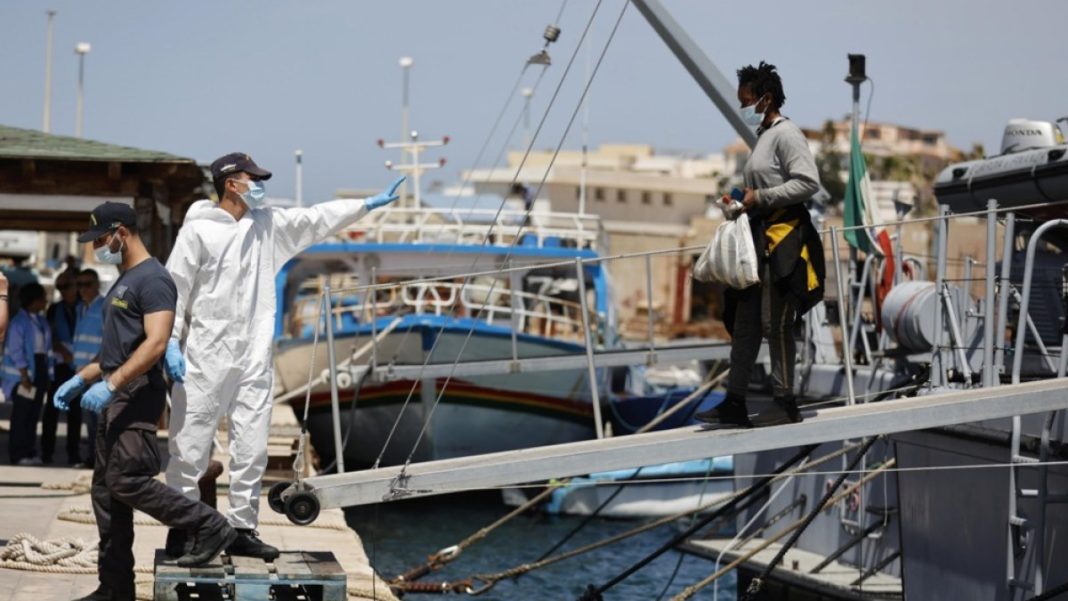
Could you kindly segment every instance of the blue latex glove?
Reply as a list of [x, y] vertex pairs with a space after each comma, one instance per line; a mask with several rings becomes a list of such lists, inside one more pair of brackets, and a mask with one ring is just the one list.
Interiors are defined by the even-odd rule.
[[69, 379], [59, 387], [54, 395], [52, 400], [55, 407], [60, 410], [65, 411], [69, 410], [69, 404], [72, 399], [83, 392], [86, 386], [86, 382], [78, 375]]
[[82, 397], [81, 402], [82, 408], [100, 414], [103, 410], [112, 400], [113, 394], [107, 387], [107, 383], [103, 380], [91, 386]]
[[406, 178], [404, 175], [391, 182], [393, 183], [384, 191], [365, 200], [365, 205], [368, 211], [372, 210], [396, 201], [400, 197], [396, 194], [396, 190], [399, 186]]
[[164, 361], [165, 370], [170, 379], [175, 382], [184, 382], [184, 378], [186, 371], [186, 364], [177, 338], [171, 338], [168, 343], [165, 354]]

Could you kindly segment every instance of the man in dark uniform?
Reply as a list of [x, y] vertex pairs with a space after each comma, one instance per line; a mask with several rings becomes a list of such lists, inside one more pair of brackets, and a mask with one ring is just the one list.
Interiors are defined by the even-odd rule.
[[177, 292], [173, 281], [163, 265], [151, 257], [138, 235], [134, 210], [123, 203], [103, 203], [92, 212], [90, 229], [79, 237], [79, 242], [92, 242], [98, 262], [118, 265], [122, 273], [105, 299], [102, 345], [97, 362], [89, 364], [57, 390], [55, 403], [61, 407], [82, 392], [81, 408], [100, 414], [97, 432], [97, 448], [92, 484], [92, 500], [99, 531], [99, 588], [81, 601], [134, 600], [133, 510], [141, 510], [169, 526], [196, 533], [196, 541], [189, 553], [178, 559], [178, 565], [193, 566], [210, 562], [238, 537], [226, 518], [205, 504], [189, 499], [155, 479], [161, 467], [156, 431], [167, 398], [161, 362], [173, 325]]

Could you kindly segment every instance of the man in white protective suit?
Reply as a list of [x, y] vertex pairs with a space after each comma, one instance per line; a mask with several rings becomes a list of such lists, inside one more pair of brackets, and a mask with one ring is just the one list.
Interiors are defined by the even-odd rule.
[[[369, 211], [397, 200], [395, 192], [403, 178], [399, 178], [385, 191], [371, 198], [334, 200], [303, 208], [264, 207], [264, 181], [272, 177], [245, 153], [232, 153], [219, 158], [210, 166], [219, 201], [203, 200], [191, 204], [166, 265], [176, 284], [178, 294], [174, 328], [165, 357], [165, 369], [173, 381], [167, 483], [190, 498], [199, 499], [198, 481], [209, 466], [215, 433], [223, 415], [228, 416], [230, 457], [229, 522], [240, 534], [227, 553], [273, 560], [278, 556], [278, 549], [261, 541], [256, 531], [261, 483], [266, 466], [274, 371], [272, 357], [276, 304], [275, 277], [286, 262], [296, 254], [360, 219]], [[179, 557], [192, 542], [184, 531], [168, 532], [166, 554]]]

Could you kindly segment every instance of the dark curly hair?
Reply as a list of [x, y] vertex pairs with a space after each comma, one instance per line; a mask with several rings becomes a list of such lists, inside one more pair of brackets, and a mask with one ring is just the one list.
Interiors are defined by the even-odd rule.
[[783, 89], [781, 79], [774, 65], [761, 61], [757, 67], [748, 65], [737, 70], [739, 87], [749, 86], [753, 93], [759, 98], [769, 94], [776, 110], [780, 109], [785, 103], [786, 98]]

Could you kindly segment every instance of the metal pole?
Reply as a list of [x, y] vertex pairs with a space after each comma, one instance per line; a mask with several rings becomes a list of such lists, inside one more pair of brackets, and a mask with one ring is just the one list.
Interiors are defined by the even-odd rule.
[[996, 254], [997, 200], [989, 199], [987, 203], [987, 238], [985, 274], [984, 317], [984, 327], [983, 342], [984, 346], [983, 363], [983, 387], [994, 386], [993, 358], [994, 332], [995, 281], [994, 272], [996, 266]]
[[421, 205], [421, 188], [420, 179], [422, 168], [419, 162], [419, 155], [420, 147], [417, 143], [417, 133], [413, 131], [410, 136], [412, 144], [410, 149], [413, 159], [413, 164], [412, 168], [414, 192], [413, 197], [413, 208], [419, 208]]
[[302, 190], [302, 158], [303, 154], [302, 150], [298, 149], [295, 152], [295, 177], [296, 181], [295, 188], [295, 199], [297, 207], [303, 207]]
[[[858, 334], [862, 328], [861, 319], [862, 313], [860, 309], [862, 305], [867, 282], [871, 276], [871, 271], [874, 259], [874, 255], [867, 256], [862, 269], [860, 280], [857, 287], [857, 294], [855, 302], [850, 305], [856, 308], [853, 314], [848, 348], [851, 350], [856, 348]], [[866, 358], [870, 360], [870, 352], [866, 352]]]
[[[863, 137], [863, 132], [860, 131], [859, 126], [860, 86], [864, 81], [847, 77], [846, 81], [849, 82], [852, 88], [852, 102], [851, 125], [852, 131], [856, 133], [857, 143], [861, 144]], [[858, 258], [857, 248], [849, 244], [848, 282], [847, 291], [852, 290], [853, 285], [856, 281], [856, 265]], [[863, 291], [862, 285], [858, 290], [858, 302], [856, 306], [848, 307], [859, 314], [861, 310], [859, 298]], [[857, 235], [864, 236], [868, 236], [868, 230], [857, 231]], [[854, 154], [850, 153], [850, 166], [851, 174], [853, 167], [852, 162]], [[860, 222], [864, 222], [863, 217]]]
[[344, 451], [340, 425], [339, 400], [337, 377], [336, 351], [334, 341], [334, 330], [330, 283], [326, 283], [323, 288], [324, 307], [325, 311], [329, 369], [331, 400], [331, 407], [336, 458], [337, 473], [345, 473], [343, 451]]
[[86, 51], [82, 50], [83, 46], [80, 44], [75, 48], [79, 58], [78, 79], [76, 106], [75, 136], [79, 138], [83, 137], [83, 125], [84, 81], [84, 62]]
[[653, 300], [653, 295], [651, 255], [645, 254], [645, 261], [646, 283], [647, 305], [648, 329], [648, 334], [649, 354], [647, 363], [651, 365], [656, 362], [655, 351], [655, 330]]
[[604, 436], [598, 389], [598, 385], [594, 363], [593, 341], [591, 335], [584, 269], [581, 258], [575, 259], [577, 277], [579, 285], [580, 299], [587, 360], [588, 375], [594, 416], [596, 437], [601, 440]]
[[[509, 276], [510, 301], [511, 313], [511, 347], [513, 366], [518, 368], [518, 332], [521, 327], [520, 316], [524, 301], [519, 295], [522, 288], [520, 282], [520, 276], [518, 271], [510, 271]], [[508, 268], [511, 270], [512, 266], [512, 261], [508, 260]]]
[[[372, 369], [376, 371], [378, 366], [378, 362], [377, 343], [378, 339], [377, 332], [377, 291], [372, 288], [370, 291], [371, 297], [371, 314], [370, 318], [372, 333], [372, 352], [371, 361]], [[371, 266], [371, 286], [376, 286], [376, 266]]]
[[[413, 58], [405, 56], [399, 59], [399, 64], [402, 69], [402, 100], [401, 123], [402, 130], [400, 139], [402, 142], [408, 138], [410, 134], [409, 125], [409, 86], [410, 70], [413, 65]], [[401, 183], [400, 192], [400, 201], [398, 206], [402, 208], [406, 207], [408, 202], [407, 195], [407, 181]], [[402, 165], [405, 158], [405, 152], [402, 148]]]
[[936, 256], [936, 286], [935, 291], [938, 307], [934, 316], [934, 346], [932, 356], [932, 364], [931, 377], [933, 386], [941, 386], [945, 384], [944, 363], [942, 359], [942, 348], [944, 337], [944, 300], [942, 293], [945, 278], [948, 229], [947, 221], [948, 209], [947, 205], [939, 205], [939, 219], [937, 223]]
[[900, 282], [903, 276], [904, 255], [903, 254], [903, 235], [901, 222], [902, 216], [896, 226], [896, 236], [894, 254], [895, 257], [894, 276], [893, 282], [895, 286]]
[[674, 54], [679, 61], [723, 115], [734, 130], [750, 148], [754, 147], [757, 138], [754, 130], [742, 118], [737, 104], [736, 91], [731, 83], [716, 67], [700, 47], [686, 32], [659, 0], [633, 0], [633, 4]]
[[[1062, 219], [1044, 222], [1031, 235], [1027, 246], [1021, 296], [1018, 321], [1015, 334], [1016, 338], [1013, 360], [1012, 383], [1016, 385], [1020, 382], [1024, 349], [1028, 327], [1030, 297], [1033, 275], [1034, 261], [1038, 243], [1045, 232], [1054, 227], [1068, 226], [1068, 220]], [[1037, 342], [1041, 345], [1041, 339], [1036, 328], [1033, 334]]]
[[832, 252], [835, 270], [837, 295], [839, 306], [839, 321], [842, 332], [843, 352], [843, 362], [845, 369], [845, 379], [847, 390], [847, 405], [855, 405], [855, 395], [853, 378], [852, 349], [848, 348], [850, 338], [849, 331], [849, 325], [843, 309], [847, 296], [845, 292], [838, 240], [838, 231], [836, 226], [831, 226], [830, 231]]
[[1006, 346], [1005, 333], [1008, 322], [1008, 308], [1011, 285], [1010, 279], [1011, 271], [1011, 264], [1014, 242], [1015, 214], [1009, 211], [1006, 215], [1001, 272], [999, 280], [998, 305], [998, 312], [995, 335], [996, 346], [995, 355], [995, 371], [993, 384], [997, 386], [1000, 382], [1000, 375], [1004, 373], [1005, 348]]
[[48, 18], [47, 31], [45, 74], [44, 104], [43, 111], [43, 124], [42, 131], [50, 134], [51, 91], [52, 93], [52, 68], [54, 17], [58, 12], [54, 10], [48, 10], [46, 13]]

